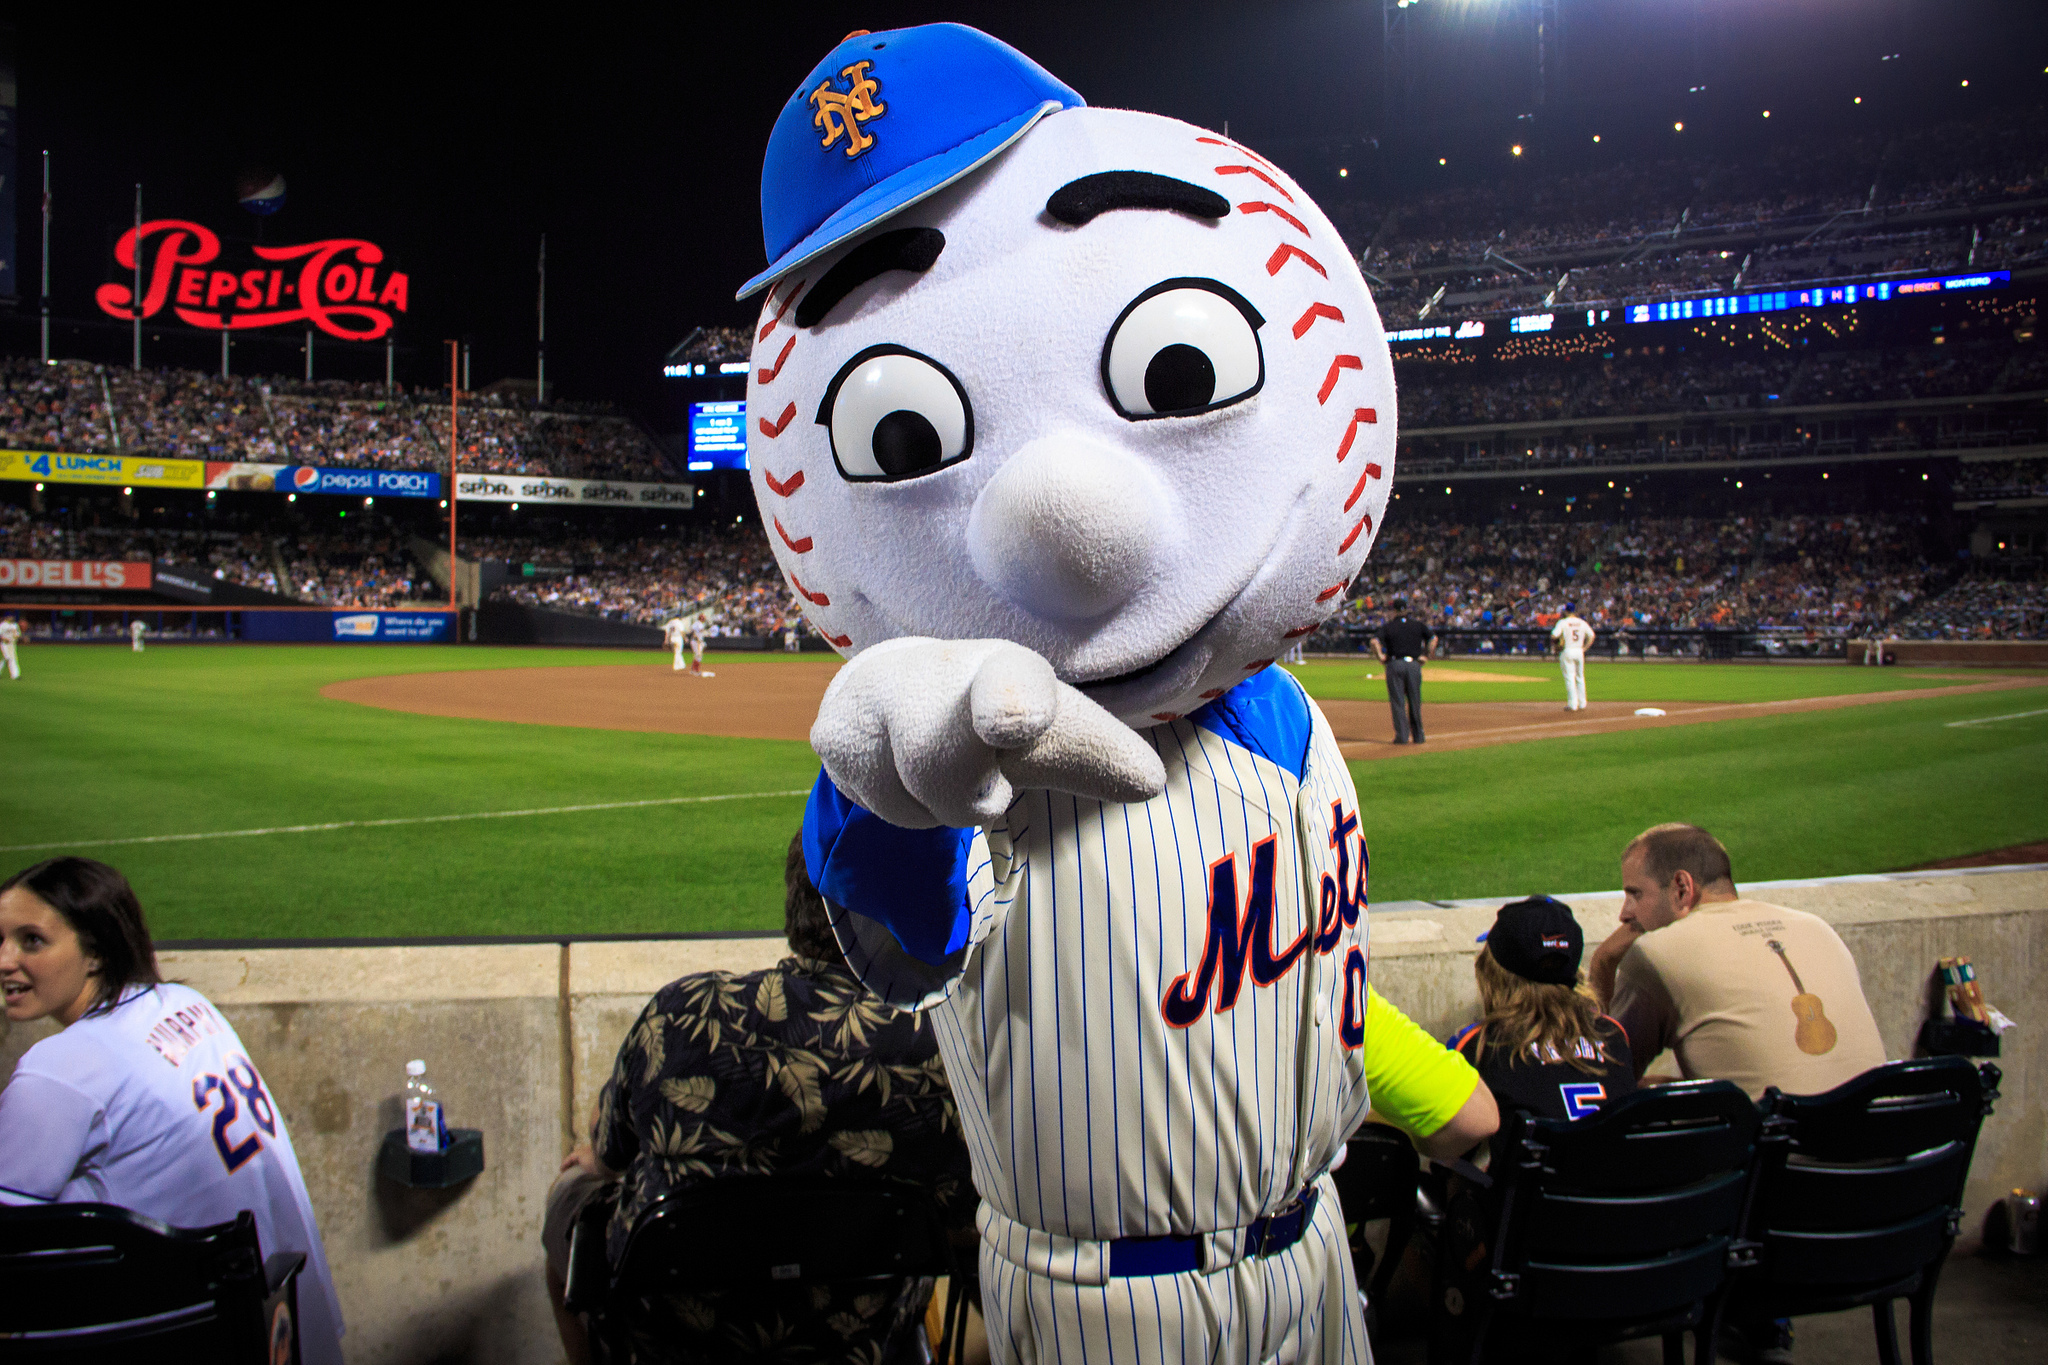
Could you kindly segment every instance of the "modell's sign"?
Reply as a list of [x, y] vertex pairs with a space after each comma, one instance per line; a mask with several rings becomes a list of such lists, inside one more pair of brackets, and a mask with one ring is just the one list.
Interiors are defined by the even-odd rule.
[[[144, 287], [139, 316], [155, 317], [168, 306], [179, 319], [196, 327], [232, 332], [303, 323], [345, 340], [368, 341], [383, 338], [408, 306], [409, 278], [405, 273], [385, 268], [381, 247], [360, 239], [331, 239], [293, 246], [253, 246], [256, 267], [236, 269], [221, 261], [221, 241], [210, 229], [189, 221], [169, 219], [144, 223], [124, 234], [115, 246], [118, 263], [132, 272], [139, 264]], [[104, 313], [127, 321], [138, 316], [133, 287], [128, 282], [99, 285], [94, 298]]]
[[33, 588], [150, 589], [152, 582], [152, 564], [139, 561], [75, 561], [0, 559], [0, 588]]

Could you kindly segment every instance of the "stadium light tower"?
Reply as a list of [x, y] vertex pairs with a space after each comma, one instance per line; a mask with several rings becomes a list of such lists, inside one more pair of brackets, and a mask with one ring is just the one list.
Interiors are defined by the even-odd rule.
[[[1410, 12], [1424, 0], [1382, 0], [1383, 30], [1383, 105], [1385, 126], [1392, 127], [1401, 122], [1412, 101], [1413, 74], [1409, 40]], [[1532, 23], [1535, 49], [1531, 91], [1534, 110], [1542, 111], [1550, 94], [1561, 90], [1562, 42], [1560, 0], [1527, 0]]]

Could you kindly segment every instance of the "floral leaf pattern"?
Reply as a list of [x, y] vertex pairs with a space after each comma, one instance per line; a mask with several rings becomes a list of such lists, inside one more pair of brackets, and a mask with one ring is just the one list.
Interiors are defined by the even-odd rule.
[[[866, 992], [843, 964], [791, 956], [764, 973], [709, 972], [682, 978], [658, 991], [629, 1032], [601, 1098], [592, 1138], [600, 1160], [623, 1174], [607, 1242], [616, 1262], [635, 1216], [664, 1194], [722, 1176], [774, 1174], [905, 1180], [930, 1189], [949, 1227], [971, 1228], [976, 1201], [968, 1157], [930, 1024], [921, 1016], [897, 1013]], [[913, 1279], [886, 1293], [873, 1284], [792, 1286], [777, 1293], [699, 1288], [641, 1301], [646, 1323], [661, 1323], [635, 1344], [638, 1360], [705, 1358], [799, 1363], [880, 1360], [893, 1332], [921, 1318], [932, 1282]]]

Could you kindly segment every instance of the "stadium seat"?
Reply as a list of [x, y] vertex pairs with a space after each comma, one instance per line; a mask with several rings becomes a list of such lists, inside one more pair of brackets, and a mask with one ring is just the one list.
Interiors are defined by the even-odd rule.
[[1747, 1095], [1728, 1081], [1698, 1081], [1639, 1090], [1578, 1121], [1547, 1120], [1516, 1110], [1495, 1140], [1489, 1173], [1477, 1182], [1459, 1176], [1438, 1249], [1430, 1354], [1432, 1365], [1487, 1359], [1489, 1342], [1501, 1341], [1498, 1358], [1526, 1359], [1548, 1347], [1573, 1351], [1627, 1339], [1660, 1336], [1667, 1365], [1683, 1361], [1683, 1334], [1693, 1332], [1697, 1365], [1711, 1365], [1729, 1270], [1750, 1254], [1740, 1235], [1756, 1164], [1759, 1114]]
[[[810, 1289], [817, 1285], [873, 1280], [875, 1292], [892, 1292], [905, 1278], [952, 1276], [957, 1287], [962, 1280], [928, 1192], [912, 1186], [838, 1180], [737, 1177], [719, 1179], [655, 1199], [634, 1218], [619, 1265], [608, 1266], [604, 1240], [613, 1207], [602, 1199], [587, 1205], [572, 1233], [565, 1307], [588, 1318], [594, 1356], [600, 1362], [647, 1358], [647, 1343], [664, 1339], [665, 1296], [678, 1287], [741, 1291], [765, 1310], [809, 1315]], [[905, 1323], [881, 1354], [884, 1362], [928, 1360], [921, 1315]], [[948, 1305], [949, 1330], [956, 1314]]]
[[1932, 1365], [1931, 1314], [1939, 1273], [1960, 1226], [1962, 1194], [1981, 1125], [1998, 1095], [1999, 1068], [1951, 1056], [1887, 1063], [1819, 1096], [1787, 1096], [1773, 1088], [1764, 1095], [1763, 1153], [1750, 1235], [1760, 1246], [1759, 1274], [1745, 1278], [1730, 1298], [1730, 1313], [1740, 1320], [1790, 1317], [1870, 1305], [1882, 1365], [1899, 1365], [1893, 1300], [1908, 1299], [1913, 1365]]
[[0, 1209], [0, 1354], [11, 1360], [95, 1363], [202, 1360], [230, 1365], [295, 1365], [299, 1358], [296, 1288], [305, 1253], [282, 1252], [263, 1258], [254, 1214], [245, 1210], [232, 1222], [199, 1229], [177, 1229], [113, 1205], [84, 1203]]
[[[1345, 1161], [1331, 1174], [1343, 1211], [1358, 1285], [1367, 1295], [1367, 1329], [1378, 1349], [1378, 1305], [1385, 1295], [1417, 1223], [1420, 1160], [1412, 1142], [1398, 1130], [1383, 1124], [1367, 1123], [1348, 1139]], [[1376, 1259], [1365, 1238], [1365, 1224], [1382, 1218], [1389, 1221], [1388, 1236], [1382, 1250]]]

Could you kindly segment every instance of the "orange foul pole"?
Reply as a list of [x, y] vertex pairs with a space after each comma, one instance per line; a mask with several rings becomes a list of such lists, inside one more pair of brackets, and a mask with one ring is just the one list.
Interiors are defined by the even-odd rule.
[[[456, 340], [448, 340], [451, 351], [450, 406], [450, 460], [448, 490], [449, 520], [448, 608], [451, 613], [459, 612], [457, 596], [457, 494], [459, 371], [458, 366], [459, 348]], [[450, 627], [452, 637], [459, 638], [459, 614]]]

